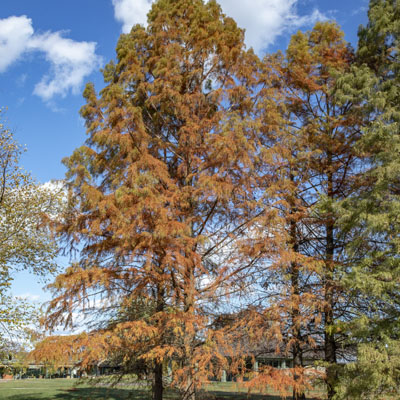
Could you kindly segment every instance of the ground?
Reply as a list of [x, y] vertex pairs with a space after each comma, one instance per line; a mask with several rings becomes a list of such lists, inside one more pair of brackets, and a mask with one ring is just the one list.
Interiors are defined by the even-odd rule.
[[[3, 400], [121, 400], [125, 399], [134, 400], [150, 400], [151, 398], [149, 391], [136, 389], [126, 386], [116, 388], [98, 387], [92, 387], [85, 385], [77, 385], [77, 380], [61, 379], [46, 380], [40, 379], [33, 379], [30, 380], [0, 381], [0, 399]], [[253, 394], [248, 397], [245, 391], [239, 392], [237, 386], [231, 383], [216, 383], [209, 386], [207, 392], [202, 395], [203, 400], [279, 400], [280, 398], [272, 393], [266, 394]], [[178, 398], [172, 393], [167, 394], [166, 399], [172, 400]], [[317, 396], [316, 392], [314, 399], [323, 398]]]

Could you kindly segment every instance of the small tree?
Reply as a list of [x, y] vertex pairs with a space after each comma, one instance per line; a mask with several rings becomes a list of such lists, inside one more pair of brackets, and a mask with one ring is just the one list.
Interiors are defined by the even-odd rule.
[[20, 269], [27, 269], [42, 277], [54, 272], [56, 268], [55, 259], [57, 252], [57, 246], [50, 233], [43, 225], [43, 218], [46, 213], [55, 213], [60, 210], [61, 204], [59, 193], [51, 188], [47, 188], [36, 183], [29, 174], [20, 167], [19, 161], [23, 148], [14, 140], [13, 135], [4, 125], [0, 123], [0, 216], [1, 222], [0, 231], [0, 349], [14, 345], [18, 335], [23, 335], [25, 326], [33, 320], [33, 309], [27, 302], [13, 298], [8, 292], [12, 281], [11, 272]]

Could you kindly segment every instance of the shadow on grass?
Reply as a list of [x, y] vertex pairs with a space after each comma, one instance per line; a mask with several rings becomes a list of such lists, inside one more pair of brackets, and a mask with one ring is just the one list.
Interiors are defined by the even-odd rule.
[[150, 392], [146, 391], [123, 389], [95, 388], [80, 388], [78, 387], [59, 391], [59, 393], [49, 395], [33, 393], [23, 393], [12, 395], [7, 397], [7, 400], [126, 400], [151, 400]]
[[[201, 399], [204, 400], [282, 400], [282, 397], [274, 395], [264, 394], [252, 394], [248, 395], [247, 393], [237, 393], [220, 391], [214, 392], [210, 391], [210, 392], [203, 393]], [[321, 397], [308, 397], [307, 395], [307, 400], [321, 400]], [[292, 399], [291, 395], [285, 399]]]
[[[18, 393], [7, 396], [5, 400], [151, 400], [151, 393], [145, 390], [133, 389], [86, 387], [77, 387], [68, 389], [59, 389], [57, 393], [52, 394], [40, 393]], [[253, 394], [241, 393], [229, 391], [207, 391], [200, 394], [199, 399], [204, 400], [282, 400], [280, 396], [264, 394]], [[178, 399], [171, 393], [166, 393], [165, 400]], [[314, 397], [307, 397], [307, 400], [319, 400], [322, 398]], [[290, 395], [287, 399], [291, 399]]]

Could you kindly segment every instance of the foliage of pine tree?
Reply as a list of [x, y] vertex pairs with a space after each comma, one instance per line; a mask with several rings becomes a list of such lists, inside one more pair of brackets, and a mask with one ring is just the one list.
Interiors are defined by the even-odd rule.
[[399, 63], [400, 17], [400, 6], [397, 1], [387, 0], [371, 0], [368, 14], [369, 23], [359, 29], [359, 48], [357, 54], [358, 75], [363, 75], [369, 80], [362, 95], [365, 105], [365, 119], [368, 123], [365, 128], [358, 149], [368, 154], [368, 162], [364, 166], [363, 172], [367, 184], [363, 191], [345, 201], [343, 209], [343, 226], [348, 229], [355, 226], [359, 231], [359, 237], [348, 248], [349, 253], [355, 260], [355, 267], [346, 279], [348, 290], [353, 290], [366, 305], [363, 312], [358, 312], [348, 328], [358, 346], [357, 360], [345, 368], [339, 399], [381, 399], [398, 398], [400, 383], [398, 371], [400, 366], [398, 357], [400, 304], [398, 297], [400, 280], [399, 247], [400, 226], [399, 221], [400, 201], [399, 192], [400, 161], [399, 157], [400, 139], [398, 128], [400, 120]]

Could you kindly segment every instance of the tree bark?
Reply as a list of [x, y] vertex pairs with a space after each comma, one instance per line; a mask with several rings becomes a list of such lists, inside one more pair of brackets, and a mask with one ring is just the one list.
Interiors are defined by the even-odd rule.
[[[301, 333], [299, 300], [300, 296], [300, 283], [299, 279], [300, 277], [299, 266], [296, 262], [292, 262], [290, 266], [291, 270], [290, 269], [292, 296], [292, 307], [291, 311], [292, 327], [292, 333], [296, 343], [292, 346], [293, 362], [293, 369], [300, 368], [304, 365], [303, 364], [301, 342]], [[291, 217], [290, 226], [290, 238], [293, 252], [297, 253], [299, 249], [298, 243], [296, 222], [294, 214], [298, 211], [293, 200], [292, 202], [290, 212]], [[293, 387], [293, 400], [306, 400], [305, 392], [299, 392]], [[299, 380], [300, 377], [295, 372], [294, 377], [295, 381]], [[290, 174], [291, 181], [294, 182], [294, 176]]]
[[[337, 377], [336, 366], [337, 362], [336, 349], [336, 343], [334, 334], [331, 329], [334, 323], [335, 288], [334, 287], [334, 256], [335, 248], [333, 212], [331, 210], [327, 217], [326, 228], [326, 264], [325, 285], [325, 330], [324, 334], [325, 346], [325, 360], [328, 364], [326, 372], [326, 379], [328, 400], [332, 400], [336, 392], [335, 388], [337, 381]], [[327, 178], [327, 194], [330, 199], [334, 199], [333, 184], [333, 176], [331, 172], [329, 172]], [[328, 167], [332, 166], [332, 154], [328, 151]]]
[[[153, 395], [153, 400], [163, 400], [163, 393], [164, 389], [163, 380], [163, 363], [159, 361], [156, 361], [154, 366], [153, 373], [154, 373], [152, 393]], [[157, 301], [156, 312], [163, 312], [165, 303], [164, 296], [164, 289], [158, 285], [157, 288]]]
[[[291, 268], [292, 268], [291, 275], [291, 281], [294, 300], [293, 303], [294, 305], [291, 312], [292, 316], [293, 331], [293, 335], [295, 342], [292, 348], [293, 360], [293, 368], [302, 368], [303, 364], [301, 342], [301, 329], [299, 321], [300, 315], [299, 305], [298, 302], [300, 293], [299, 280], [299, 271], [297, 263], [292, 263]], [[299, 392], [293, 388], [293, 400], [306, 400], [305, 392]], [[294, 377], [295, 381], [299, 380], [300, 376], [295, 373]], [[292, 249], [297, 252], [297, 245]]]
[[196, 399], [193, 371], [193, 354], [195, 338], [194, 329], [194, 320], [195, 288], [195, 284], [194, 265], [188, 269], [186, 277], [187, 283], [184, 310], [190, 323], [186, 323], [185, 332], [184, 344], [186, 356], [186, 360], [183, 361], [188, 369], [188, 374], [186, 380], [186, 384], [185, 391], [182, 397], [182, 400], [194, 400]]
[[153, 400], [163, 400], [163, 388], [164, 390], [163, 383], [163, 367], [162, 363], [157, 362], [155, 365], [154, 370], [153, 394]]

